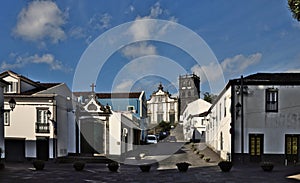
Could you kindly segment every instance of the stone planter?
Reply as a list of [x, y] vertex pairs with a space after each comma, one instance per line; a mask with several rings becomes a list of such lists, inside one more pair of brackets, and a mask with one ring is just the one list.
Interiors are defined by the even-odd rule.
[[117, 172], [119, 168], [119, 166], [120, 166], [118, 162], [112, 162], [107, 165], [108, 169], [112, 172]]
[[262, 162], [260, 165], [263, 170], [269, 172], [273, 170], [274, 166], [275, 165], [271, 162]]
[[34, 160], [33, 163], [34, 168], [37, 170], [43, 170], [45, 166], [45, 162], [42, 160]]
[[0, 159], [0, 170], [6, 169], [5, 168], [5, 163], [3, 161], [2, 163]]
[[191, 164], [186, 162], [181, 162], [176, 164], [177, 168], [180, 172], [186, 172]]
[[211, 161], [210, 160], [210, 159], [211, 158], [207, 157], [202, 158], [207, 162]]
[[151, 165], [147, 164], [149, 165], [139, 165], [140, 170], [143, 172], [149, 172], [151, 168]]
[[82, 171], [83, 170], [85, 166], [85, 162], [81, 161], [75, 161], [73, 164], [74, 169], [77, 171]]
[[222, 172], [229, 172], [231, 169], [233, 165], [232, 162], [226, 161], [222, 161], [218, 163], [218, 165]]

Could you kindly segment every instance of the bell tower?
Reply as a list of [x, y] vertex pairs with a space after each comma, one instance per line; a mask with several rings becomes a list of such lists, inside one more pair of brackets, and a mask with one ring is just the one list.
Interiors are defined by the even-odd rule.
[[187, 104], [200, 98], [200, 77], [194, 74], [189, 74], [191, 75], [185, 75], [179, 76], [179, 103], [180, 115], [182, 115], [187, 105]]

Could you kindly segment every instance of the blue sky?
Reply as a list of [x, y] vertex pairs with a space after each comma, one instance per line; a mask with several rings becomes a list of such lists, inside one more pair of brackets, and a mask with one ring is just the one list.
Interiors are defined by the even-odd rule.
[[[158, 19], [171, 21], [184, 26], [196, 33], [207, 43], [217, 59], [218, 64], [199, 64], [188, 54], [174, 45], [156, 41], [142, 41], [126, 45], [115, 52], [104, 64], [96, 77], [96, 91], [103, 92], [118, 91], [130, 91], [145, 90], [148, 95], [157, 89], [158, 82], [162, 82], [171, 93], [177, 93], [178, 83], [174, 79], [151, 74], [159, 67], [163, 67], [166, 74], [173, 77], [174, 73], [178, 74], [197, 73], [202, 79], [201, 92], [211, 91], [207, 75], [217, 80], [224, 76], [226, 82], [230, 79], [258, 72], [300, 72], [300, 23], [293, 19], [287, 4], [287, 0], [278, 0], [274, 1], [266, 0], [241, 1], [235, 0], [176, 0], [147, 1], [91, 0], [86, 1], [78, 0], [52, 1], [4, 0], [1, 5], [0, 18], [1, 25], [0, 34], [0, 71], [11, 70], [35, 80], [43, 82], [65, 82], [72, 90], [73, 80], [80, 59], [85, 51], [97, 37], [117, 26], [131, 21], [147, 19]], [[147, 55], [155, 55], [170, 59], [184, 70], [178, 71], [165, 65], [156, 67], [150, 64], [139, 62], [129, 65], [131, 61]], [[147, 26], [132, 27], [132, 34], [139, 35], [147, 32]], [[129, 77], [129, 73], [138, 71], [143, 70], [150, 73], [141, 75], [139, 79]], [[79, 90], [89, 90], [90, 80]], [[216, 67], [222, 68], [223, 73], [216, 73]], [[120, 71], [128, 73], [126, 81]], [[179, 40], [186, 35], [178, 35]], [[219, 89], [224, 87], [221, 83]], [[119, 73], [119, 79], [115, 80]]]

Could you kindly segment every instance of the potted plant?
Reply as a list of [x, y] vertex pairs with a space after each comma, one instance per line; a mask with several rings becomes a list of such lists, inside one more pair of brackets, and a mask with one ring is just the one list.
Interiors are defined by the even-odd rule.
[[108, 169], [112, 172], [117, 172], [119, 168], [119, 166], [120, 166], [118, 162], [113, 161], [113, 162], [108, 163], [107, 165]]
[[149, 172], [151, 168], [152, 165], [150, 164], [146, 164], [142, 165], [139, 165], [140, 170], [143, 172]]
[[204, 157], [203, 159], [207, 162], [211, 161], [210, 160], [210, 157]]
[[233, 165], [232, 162], [228, 161], [220, 161], [218, 164], [218, 165], [223, 172], [229, 172], [231, 169]]
[[37, 170], [43, 170], [45, 166], [45, 162], [42, 160], [34, 160], [33, 163], [34, 168]]
[[191, 164], [187, 162], [181, 162], [176, 164], [177, 168], [180, 172], [186, 172]]
[[85, 166], [85, 162], [83, 161], [75, 161], [73, 164], [74, 169], [77, 171], [82, 171], [83, 170]]
[[2, 160], [2, 155], [3, 151], [1, 147], [0, 149], [0, 170], [4, 169], [5, 167], [5, 165], [3, 161]]
[[262, 161], [260, 165], [261, 167], [264, 171], [268, 171], [269, 172], [273, 170], [274, 166], [275, 165], [271, 162], [265, 161], [263, 163]]
[[204, 158], [204, 154], [201, 154], [200, 152], [199, 156], [202, 160]]

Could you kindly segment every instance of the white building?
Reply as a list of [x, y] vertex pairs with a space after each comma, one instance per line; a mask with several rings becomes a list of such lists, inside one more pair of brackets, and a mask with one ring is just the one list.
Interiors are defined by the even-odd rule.
[[163, 90], [163, 88], [162, 84], [159, 84], [158, 89], [157, 91], [153, 92], [150, 98], [147, 102], [147, 115], [149, 123], [155, 125], [163, 121], [173, 123], [177, 123], [179, 114], [178, 111], [178, 98], [176, 97], [171, 97], [171, 95], [167, 92]]
[[141, 138], [141, 131], [139, 127], [140, 123], [140, 119], [135, 116], [131, 111], [117, 112], [111, 110], [111, 106], [108, 105], [104, 106], [99, 102], [98, 93], [91, 92], [86, 100], [79, 102], [76, 111], [76, 116], [77, 128], [76, 132], [77, 136], [77, 153], [84, 154], [94, 155], [99, 156], [105, 156], [113, 159], [120, 158], [125, 153], [129, 151], [134, 149], [134, 145], [139, 145]]
[[190, 103], [188, 103], [183, 113], [183, 129], [184, 139], [187, 141], [199, 142], [202, 138], [204, 141], [205, 135], [207, 117], [204, 115], [206, 111], [207, 112], [211, 105], [211, 104], [207, 102], [202, 99], [198, 99]]
[[[0, 78], [11, 84], [4, 88], [5, 109], [4, 116], [5, 134], [5, 158], [9, 161], [22, 161], [26, 159], [34, 158], [47, 160], [50, 158], [55, 158], [65, 156], [70, 152], [75, 152], [75, 131], [74, 116], [71, 99], [72, 94], [68, 87], [63, 83], [42, 83], [33, 81], [25, 77], [11, 71], [7, 71], [0, 74]], [[12, 97], [16, 102], [16, 106], [14, 110], [10, 112], [9, 101]]]
[[4, 81], [5, 80], [0, 79], [0, 104], [1, 108], [0, 109], [1, 109], [0, 122], [0, 159], [5, 158], [5, 154], [4, 151], [5, 147], [4, 138], [4, 117], [3, 119], [4, 115], [3, 116], [4, 109], [3, 111], [4, 107], [4, 100], [3, 89], [9, 85], [10, 84]]
[[300, 146], [300, 98], [298, 97], [300, 90], [300, 73], [258, 73], [243, 78], [230, 80], [210, 109], [210, 121], [207, 125], [207, 135], [206, 133], [207, 144], [215, 150], [218, 151], [223, 159], [227, 159], [232, 158], [233, 161], [264, 161], [266, 160], [277, 161], [281, 163], [288, 162], [299, 162]]

